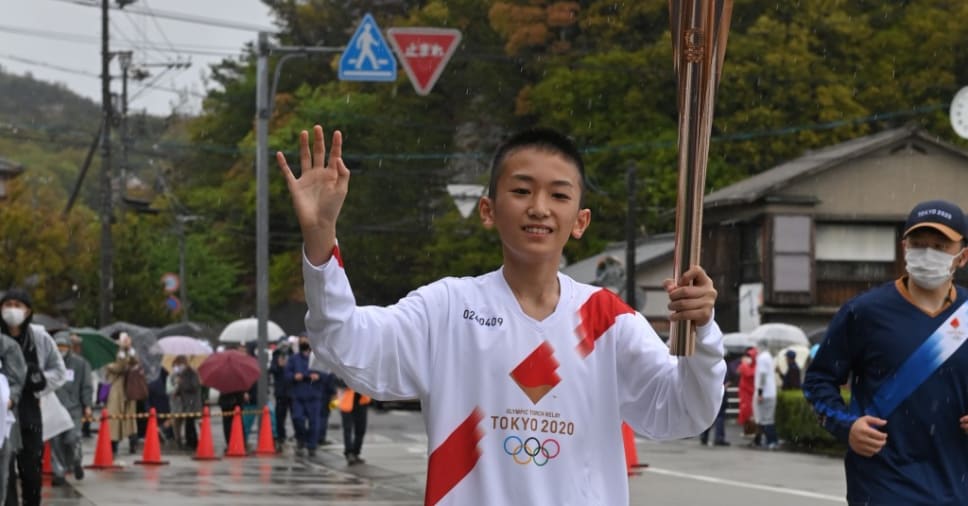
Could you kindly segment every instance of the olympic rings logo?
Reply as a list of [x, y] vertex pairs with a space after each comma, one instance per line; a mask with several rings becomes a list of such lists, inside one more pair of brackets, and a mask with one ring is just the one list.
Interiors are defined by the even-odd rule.
[[560, 445], [555, 439], [549, 438], [542, 441], [535, 437], [529, 437], [524, 440], [517, 436], [511, 435], [506, 438], [503, 444], [504, 450], [517, 464], [526, 465], [533, 462], [537, 466], [544, 466], [552, 459], [556, 458], [560, 452]]

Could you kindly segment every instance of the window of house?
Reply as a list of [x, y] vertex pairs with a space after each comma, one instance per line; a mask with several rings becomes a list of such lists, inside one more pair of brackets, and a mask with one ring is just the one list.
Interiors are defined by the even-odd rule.
[[816, 244], [815, 257], [817, 261], [878, 262], [894, 262], [896, 253], [896, 235], [895, 227], [890, 225], [823, 224], [816, 224]]
[[789, 292], [808, 293], [812, 292], [813, 281], [812, 276], [812, 219], [807, 216], [781, 216], [773, 217], [773, 234], [772, 288], [773, 292]]

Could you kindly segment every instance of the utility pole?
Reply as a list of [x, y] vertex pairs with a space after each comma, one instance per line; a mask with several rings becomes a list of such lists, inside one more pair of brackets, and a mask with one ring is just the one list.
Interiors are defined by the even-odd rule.
[[635, 310], [637, 310], [636, 299], [636, 254], [635, 191], [636, 169], [634, 162], [627, 170], [627, 207], [626, 230], [626, 266], [625, 270], [626, 280], [626, 303]]
[[124, 210], [123, 200], [126, 195], [126, 191], [127, 171], [129, 167], [128, 154], [129, 143], [128, 126], [128, 84], [129, 70], [132, 58], [132, 51], [122, 51], [117, 53], [122, 72], [122, 87], [120, 132], [121, 142], [121, 160], [119, 190], [120, 198], [122, 202], [120, 209]]
[[101, 0], [102, 68], [102, 104], [103, 124], [101, 142], [102, 165], [101, 178], [101, 204], [100, 208], [101, 238], [99, 308], [99, 325], [104, 326], [111, 322], [113, 309], [113, 267], [112, 208], [111, 133], [112, 117], [112, 108], [110, 86], [110, 65], [111, 55], [109, 47], [109, 0]]
[[257, 405], [262, 406], [268, 403], [268, 384], [266, 366], [268, 359], [268, 318], [269, 314], [268, 299], [268, 211], [268, 121], [271, 114], [269, 109], [268, 62], [269, 49], [268, 34], [261, 31], [258, 35], [257, 45], [256, 136], [257, 140], [256, 167], [257, 198], [256, 207], [256, 235], [257, 239], [256, 256], [256, 315], [258, 320], [257, 331], [257, 352], [261, 373], [258, 380], [257, 395]]

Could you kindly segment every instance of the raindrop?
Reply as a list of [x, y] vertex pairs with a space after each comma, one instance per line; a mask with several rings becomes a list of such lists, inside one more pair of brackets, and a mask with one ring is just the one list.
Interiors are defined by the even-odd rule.
[[935, 424], [932, 424], [930, 427], [929, 434], [933, 436], [935, 431]]

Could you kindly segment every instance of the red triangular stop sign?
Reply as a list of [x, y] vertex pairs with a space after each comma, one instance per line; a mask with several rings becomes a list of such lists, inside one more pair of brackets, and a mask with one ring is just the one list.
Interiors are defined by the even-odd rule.
[[409, 27], [407, 28], [390, 28], [387, 32], [390, 42], [398, 56], [418, 95], [427, 95], [433, 87], [447, 63], [455, 51], [461, 39], [461, 31], [453, 29]]

